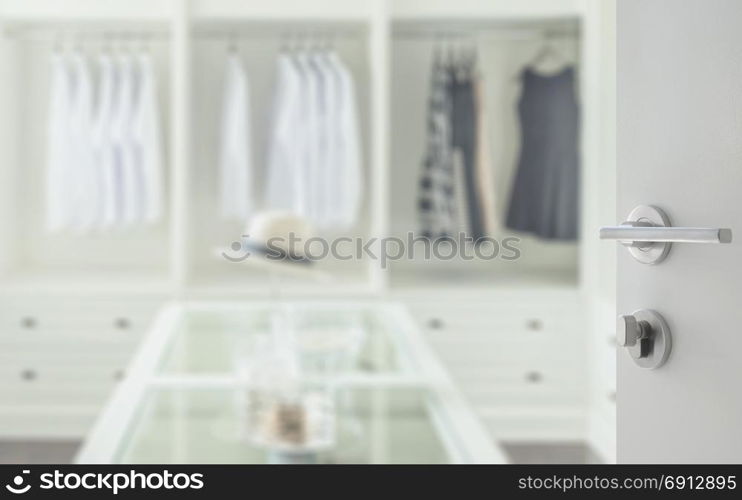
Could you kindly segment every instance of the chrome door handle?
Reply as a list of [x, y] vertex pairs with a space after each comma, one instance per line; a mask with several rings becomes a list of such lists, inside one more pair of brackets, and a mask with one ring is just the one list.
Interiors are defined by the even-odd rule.
[[640, 262], [647, 264], [656, 264], [662, 261], [667, 256], [672, 243], [691, 243], [724, 244], [732, 242], [732, 229], [720, 228], [673, 227], [664, 211], [651, 206], [639, 206], [632, 211], [627, 221], [619, 226], [606, 227], [600, 228], [600, 239], [617, 240], [627, 247], [634, 258]]
[[627, 222], [619, 226], [600, 228], [600, 239], [617, 240], [627, 244], [647, 242], [670, 243], [706, 243], [711, 244], [730, 243], [732, 239], [731, 229], [719, 228], [669, 227], [659, 227]]

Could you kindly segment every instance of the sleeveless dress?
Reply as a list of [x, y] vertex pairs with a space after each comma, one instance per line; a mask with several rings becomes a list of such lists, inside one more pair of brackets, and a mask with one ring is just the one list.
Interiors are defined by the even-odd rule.
[[580, 175], [578, 146], [579, 138], [579, 109], [575, 93], [575, 71], [573, 67], [568, 67], [554, 75], [541, 75], [528, 68], [522, 74], [523, 88], [518, 107], [521, 130], [521, 148], [516, 176], [513, 184], [506, 223], [508, 229], [530, 233], [542, 238], [552, 240], [573, 241], [578, 238], [579, 219]]

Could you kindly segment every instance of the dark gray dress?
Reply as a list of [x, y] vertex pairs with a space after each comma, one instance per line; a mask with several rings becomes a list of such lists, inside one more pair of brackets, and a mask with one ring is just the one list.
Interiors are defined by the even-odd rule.
[[477, 186], [478, 181], [476, 171], [477, 133], [477, 113], [474, 90], [473, 67], [465, 65], [451, 67], [450, 87], [449, 92], [451, 96], [452, 111], [451, 115], [452, 127], [452, 147], [460, 152], [463, 160], [464, 182], [466, 197], [466, 207], [469, 226], [469, 236], [476, 241], [486, 236], [484, 228], [483, 216]]
[[522, 141], [518, 167], [512, 190], [506, 224], [509, 229], [530, 233], [546, 239], [571, 241], [578, 239], [579, 215], [579, 110], [575, 89], [575, 72], [572, 66], [554, 75], [548, 76], [539, 75], [529, 68], [522, 73], [523, 88], [518, 107], [521, 127]]

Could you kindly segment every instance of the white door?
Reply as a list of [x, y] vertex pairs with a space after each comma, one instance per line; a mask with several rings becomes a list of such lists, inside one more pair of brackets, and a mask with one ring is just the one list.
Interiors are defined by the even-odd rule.
[[[742, 0], [619, 0], [617, 9], [618, 213], [624, 218], [638, 205], [653, 205], [665, 210], [673, 226], [730, 228], [742, 243]], [[639, 366], [627, 348], [618, 347], [617, 451], [619, 463], [742, 462], [742, 244], [673, 243], [666, 260], [653, 266], [636, 261], [625, 246], [618, 245], [618, 313], [628, 314], [641, 309], [654, 309], [663, 315], [672, 334], [672, 350], [665, 365], [653, 370]], [[672, 233], [672, 238], [726, 238], [725, 233], [696, 231], [688, 234]]]

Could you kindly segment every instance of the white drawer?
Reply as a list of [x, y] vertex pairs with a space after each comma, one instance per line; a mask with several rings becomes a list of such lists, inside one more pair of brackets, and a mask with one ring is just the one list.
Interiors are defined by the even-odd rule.
[[531, 369], [507, 374], [502, 374], [488, 378], [486, 383], [481, 380], [462, 380], [461, 384], [463, 393], [476, 408], [482, 409], [524, 407], [546, 407], [552, 405], [578, 405], [582, 403], [584, 392], [573, 384], [569, 383], [562, 373], [556, 373], [546, 369]]
[[[6, 298], [0, 302], [0, 413], [8, 418], [2, 422], [16, 422], [13, 427], [0, 430], [4, 435], [35, 436], [35, 428], [41, 433], [53, 433], [54, 428], [40, 426], [45, 420], [41, 418], [33, 425], [19, 425], [38, 415], [42, 416], [61, 408], [68, 412], [76, 423], [70, 428], [86, 430], [96, 409], [101, 407], [122, 377], [132, 355], [160, 306], [160, 301], [107, 298], [87, 298], [41, 297], [34, 300]], [[23, 417], [13, 417], [17, 413]]]
[[497, 307], [491, 307], [483, 306], [476, 311], [468, 309], [454, 309], [449, 305], [446, 309], [442, 307], [428, 310], [413, 310], [412, 315], [419, 322], [423, 328], [435, 330], [456, 331], [464, 333], [476, 328], [517, 332], [541, 331], [568, 326], [577, 317], [573, 311], [563, 310], [551, 310], [546, 308], [535, 310], [530, 308], [503, 310]]
[[582, 407], [587, 392], [585, 372], [585, 332], [582, 327], [580, 303], [576, 294], [534, 295], [525, 294], [514, 299], [485, 297], [481, 299], [408, 301], [408, 308], [455, 383], [478, 412], [483, 413], [505, 409], [519, 415], [521, 411], [541, 411], [547, 408]]
[[126, 338], [131, 332], [140, 333], [146, 331], [160, 304], [156, 301], [142, 301], [103, 299], [76, 299], [42, 298], [32, 300], [3, 300], [0, 304], [0, 338], [7, 336], [14, 337], [18, 334], [31, 332], [37, 334], [64, 332], [68, 337], [76, 336], [84, 338], [101, 336]]
[[123, 366], [112, 366], [108, 368], [94, 371], [83, 369], [74, 369], [69, 367], [29, 365], [25, 367], [0, 367], [0, 395], [4, 405], [17, 406], [45, 406], [62, 405], [70, 407], [100, 405], [104, 402], [110, 392], [121, 379], [123, 375]]
[[460, 367], [465, 370], [472, 370], [476, 372], [488, 372], [506, 370], [513, 367], [520, 368], [527, 368], [531, 366], [540, 367], [548, 365], [573, 366], [579, 362], [581, 358], [570, 345], [561, 345], [539, 350], [534, 349], [544, 347], [537, 345], [532, 348], [526, 347], [515, 349], [510, 346], [502, 347], [470, 349], [465, 346], [442, 346], [433, 344], [433, 348], [441, 360], [452, 369]]
[[470, 303], [464, 306], [450, 303], [431, 307], [410, 307], [411, 313], [423, 330], [429, 333], [438, 332], [464, 337], [473, 337], [494, 335], [504, 337], [516, 338], [540, 333], [545, 336], [555, 336], [560, 332], [574, 332], [579, 316], [575, 307], [554, 307], [551, 303], [538, 306], [505, 306], [493, 304], [480, 304], [476, 307]]
[[103, 369], [112, 366], [126, 365], [134, 351], [132, 347], [113, 349], [87, 349], [79, 345], [70, 344], [63, 347], [59, 345], [56, 350], [44, 349], [16, 349], [12, 351], [4, 351], [0, 353], [0, 365], [11, 369], [31, 367], [50, 367], [61, 368], [68, 367], [72, 369], [93, 372], [98, 369]]

